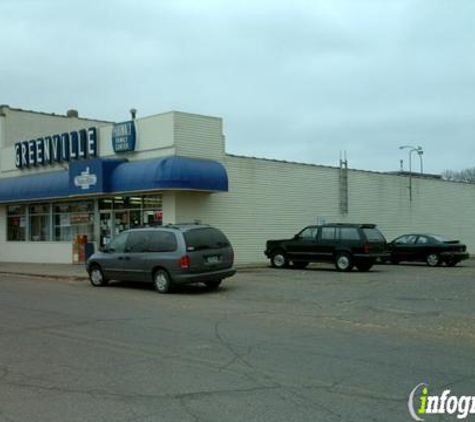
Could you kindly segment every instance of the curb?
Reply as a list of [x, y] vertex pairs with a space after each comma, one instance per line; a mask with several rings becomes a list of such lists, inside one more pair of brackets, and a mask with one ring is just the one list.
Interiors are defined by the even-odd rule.
[[23, 276], [41, 278], [55, 279], [59, 280], [78, 281], [87, 281], [89, 277], [85, 276], [60, 275], [54, 274], [45, 274], [33, 273], [21, 272], [5, 271], [1, 271], [0, 269], [0, 274]]
[[[0, 270], [0, 274], [11, 275], [23, 276], [27, 277], [46, 278], [50, 279], [74, 281], [88, 281], [89, 279], [87, 275], [86, 270], [84, 270], [85, 274], [84, 276], [76, 275], [71, 275], [63, 274], [65, 275], [57, 274], [40, 273], [26, 272], [21, 272], [4, 270]], [[260, 263], [256, 264], [250, 264], [246, 265], [244, 264], [235, 266], [238, 271], [250, 271], [258, 269], [266, 268], [269, 266], [265, 263], [261, 264]]]

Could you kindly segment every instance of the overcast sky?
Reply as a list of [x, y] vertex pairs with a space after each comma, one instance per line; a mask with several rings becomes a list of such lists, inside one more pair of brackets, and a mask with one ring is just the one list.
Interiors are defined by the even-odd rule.
[[[435, 174], [447, 169], [459, 170], [475, 166], [475, 0], [324, 0], [255, 1], [167, 0], [136, 1], [0, 0], [0, 104], [46, 112], [65, 113], [69, 108], [79, 109], [80, 116], [115, 121], [128, 120], [131, 107], [138, 109], [138, 117], [174, 110], [223, 117], [228, 153], [337, 166], [340, 152], [346, 149], [350, 168], [384, 171], [398, 170], [400, 158], [408, 166], [408, 152], [397, 149], [402, 145], [423, 146], [424, 170]], [[419, 160], [413, 154], [413, 170], [418, 170]]]

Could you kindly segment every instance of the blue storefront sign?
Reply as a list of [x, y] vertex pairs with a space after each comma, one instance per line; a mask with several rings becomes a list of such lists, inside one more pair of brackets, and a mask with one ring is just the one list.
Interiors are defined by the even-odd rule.
[[96, 127], [91, 128], [51, 135], [27, 141], [19, 142], [15, 144], [15, 164], [17, 168], [26, 168], [34, 166], [42, 166], [96, 157], [98, 152], [98, 137]]
[[127, 161], [123, 159], [108, 159], [104, 160], [99, 158], [81, 161], [71, 162], [69, 166], [69, 189], [70, 195], [80, 195], [109, 192], [110, 188], [110, 180], [112, 172], [115, 168]]
[[135, 151], [136, 139], [136, 132], [135, 123], [133, 120], [125, 122], [114, 124], [112, 130], [112, 140], [113, 148], [115, 153], [119, 153], [131, 151]]

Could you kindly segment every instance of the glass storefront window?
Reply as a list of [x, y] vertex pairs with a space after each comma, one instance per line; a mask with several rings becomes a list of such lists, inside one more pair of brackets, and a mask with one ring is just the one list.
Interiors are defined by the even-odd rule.
[[147, 196], [143, 198], [143, 204], [144, 208], [143, 215], [143, 226], [157, 226], [162, 225], [163, 216], [162, 207], [162, 195], [158, 195], [156, 196]]
[[102, 210], [108, 210], [112, 209], [113, 205], [113, 200], [114, 199], [110, 198], [99, 199], [99, 209]]
[[148, 196], [143, 198], [144, 209], [152, 208], [156, 208], [161, 209], [162, 207], [162, 197], [163, 196], [160, 195], [156, 196]]
[[118, 196], [99, 199], [100, 225], [100, 237], [99, 241], [101, 245], [108, 245], [112, 238], [123, 231], [131, 228], [147, 226], [156, 226], [162, 224], [162, 194], [152, 196], [138, 197], [122, 197]]
[[94, 211], [93, 201], [83, 201], [85, 202], [63, 203], [54, 204], [54, 241], [73, 241], [77, 235], [86, 235], [89, 241], [94, 241]]
[[23, 205], [12, 205], [7, 207], [7, 241], [26, 241], [26, 232], [27, 218], [26, 214], [27, 208]]
[[120, 209], [140, 209], [142, 205], [142, 199], [139, 197], [114, 197], [113, 202], [113, 208], [117, 210]]
[[162, 194], [153, 196], [107, 197], [98, 199], [100, 228], [96, 228], [99, 239], [95, 239], [94, 219], [94, 200], [89, 200], [21, 205], [8, 205], [7, 210], [7, 241], [47, 241], [72, 242], [78, 235], [87, 236], [88, 241], [99, 241], [101, 246], [108, 244], [112, 238], [124, 230], [137, 227], [162, 225]]
[[38, 204], [36, 205], [31, 205], [29, 211], [30, 228], [29, 235], [29, 241], [51, 241], [50, 209], [50, 204]]

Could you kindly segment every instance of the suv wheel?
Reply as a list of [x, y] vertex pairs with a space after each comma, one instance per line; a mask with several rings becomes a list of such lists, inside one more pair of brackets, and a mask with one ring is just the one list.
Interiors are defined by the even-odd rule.
[[156, 270], [153, 276], [153, 280], [156, 291], [160, 293], [168, 293], [171, 289], [172, 285], [170, 277], [166, 271], [162, 269], [157, 269], [159, 270]]
[[440, 259], [438, 254], [434, 253], [430, 254], [426, 257], [426, 262], [428, 266], [433, 267], [434, 267], [440, 264]]
[[335, 261], [335, 265], [337, 270], [342, 272], [351, 271], [353, 265], [351, 257], [348, 253], [340, 253], [336, 256]]
[[101, 287], [107, 285], [108, 281], [104, 276], [101, 269], [98, 265], [95, 265], [91, 267], [89, 274], [90, 283], [94, 286], [97, 287]]
[[272, 267], [279, 268], [283, 268], [287, 267], [289, 262], [283, 251], [277, 251], [273, 253], [271, 257], [271, 263]]
[[205, 284], [206, 285], [208, 289], [212, 290], [216, 290], [220, 285], [222, 281], [223, 280], [214, 280], [210, 281], [206, 281]]

